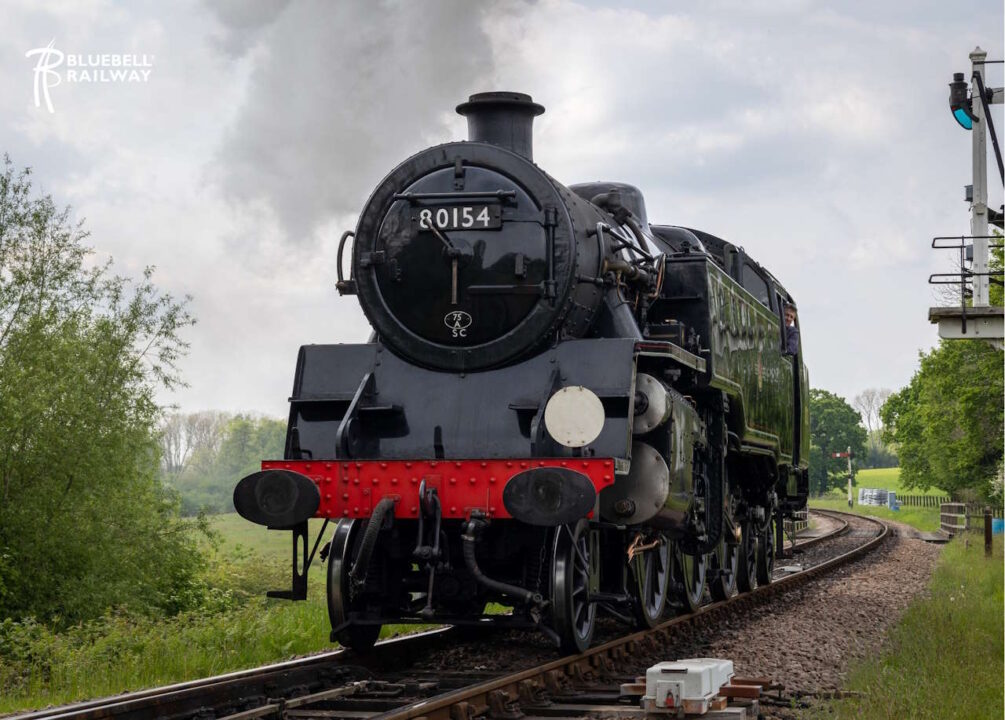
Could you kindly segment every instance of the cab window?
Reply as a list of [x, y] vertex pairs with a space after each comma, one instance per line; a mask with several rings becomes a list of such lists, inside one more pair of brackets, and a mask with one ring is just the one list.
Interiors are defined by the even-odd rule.
[[775, 301], [776, 313], [780, 330], [780, 350], [784, 353], [787, 347], [787, 335], [784, 317], [784, 312], [785, 302], [781, 294], [776, 291], [774, 297]]
[[770, 308], [770, 294], [768, 284], [760, 275], [754, 267], [748, 263], [744, 263], [742, 274], [742, 286], [765, 306]]

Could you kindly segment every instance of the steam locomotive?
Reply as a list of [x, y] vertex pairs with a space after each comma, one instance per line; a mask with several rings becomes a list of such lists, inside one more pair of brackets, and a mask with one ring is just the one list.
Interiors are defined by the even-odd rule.
[[[305, 599], [308, 569], [316, 556], [327, 561], [327, 594], [332, 640], [360, 650], [370, 647], [385, 623], [499, 624], [537, 628], [570, 653], [589, 647], [600, 611], [643, 628], [674, 612], [699, 607], [706, 589], [717, 600], [770, 581], [783, 518], [805, 507], [808, 484], [808, 377], [799, 352], [787, 354], [783, 308], [794, 301], [775, 277], [737, 246], [700, 230], [649, 223], [642, 193], [630, 185], [610, 181], [564, 186], [532, 162], [532, 122], [545, 109], [523, 93], [491, 92], [473, 95], [456, 110], [467, 118], [470, 140], [431, 147], [403, 161], [378, 185], [338, 249], [338, 292], [356, 296], [375, 332], [366, 344], [303, 345], [296, 363], [284, 459], [267, 461], [235, 486], [234, 507], [249, 521], [293, 532], [292, 588], [271, 596]], [[326, 519], [310, 550], [307, 520]]]

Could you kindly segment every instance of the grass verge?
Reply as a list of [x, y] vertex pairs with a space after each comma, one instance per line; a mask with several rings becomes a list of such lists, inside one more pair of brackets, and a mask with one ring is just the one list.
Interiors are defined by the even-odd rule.
[[940, 523], [940, 511], [938, 507], [925, 508], [901, 506], [900, 511], [893, 511], [886, 507], [868, 506], [856, 504], [850, 511], [847, 505], [847, 499], [846, 494], [837, 494], [833, 491], [821, 497], [810, 497], [809, 502], [810, 509], [815, 508], [837, 510], [892, 520], [910, 525], [922, 531], [938, 531]]
[[[328, 640], [329, 625], [325, 595], [325, 565], [311, 565], [308, 601], [296, 602], [264, 599], [265, 590], [289, 587], [290, 533], [269, 532], [231, 515], [214, 518], [214, 526], [221, 536], [217, 545], [206, 547], [208, 562], [205, 581], [210, 589], [208, 602], [198, 611], [161, 619], [111, 613], [102, 618], [57, 632], [41, 623], [0, 621], [0, 713], [20, 711], [190, 680], [288, 659], [292, 657], [335, 648]], [[382, 637], [414, 631], [418, 626], [385, 626]], [[321, 528], [312, 521], [312, 534]]]
[[1005, 671], [1003, 633], [1003, 544], [1001, 535], [995, 537], [993, 557], [985, 559], [982, 536], [970, 535], [969, 548], [960, 537], [947, 545], [933, 575], [928, 595], [915, 601], [891, 633], [885, 650], [880, 656], [853, 668], [846, 688], [862, 695], [832, 703], [820, 712], [820, 716], [837, 720], [851, 719], [910, 718], [919, 720], [957, 718], [972, 720], [983, 718], [998, 719], [1003, 718], [1002, 676]]

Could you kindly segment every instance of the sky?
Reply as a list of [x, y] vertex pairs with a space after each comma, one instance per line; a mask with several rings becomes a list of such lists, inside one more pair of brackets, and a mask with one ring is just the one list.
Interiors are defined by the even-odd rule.
[[[970, 231], [963, 186], [971, 182], [970, 136], [952, 121], [947, 100], [952, 72], [969, 71], [968, 53], [979, 44], [993, 60], [1003, 58], [1003, 7], [1000, 0], [885, 2], [782, 0], [610, 3], [562, 0], [347, 2], [138, 2], [6, 0], [0, 46], [0, 149], [18, 166], [32, 166], [36, 186], [85, 222], [96, 259], [112, 257], [117, 272], [135, 277], [152, 264], [157, 287], [178, 297], [189, 295], [197, 324], [184, 333], [192, 348], [180, 367], [188, 386], [160, 396], [184, 413], [209, 409], [285, 416], [300, 344], [366, 341], [370, 331], [356, 300], [336, 293], [336, 245], [379, 180], [404, 158], [429, 145], [466, 138], [466, 123], [452, 109], [474, 91], [527, 91], [548, 110], [535, 121], [534, 161], [563, 183], [613, 179], [641, 187], [652, 222], [700, 228], [742, 246], [781, 280], [799, 304], [804, 356], [814, 385], [850, 399], [867, 387], [901, 388], [917, 369], [918, 353], [938, 342], [926, 310], [938, 300], [926, 281], [930, 273], [951, 270], [950, 257], [930, 250], [931, 237]], [[105, 83], [69, 77], [71, 57], [106, 55]], [[50, 113], [43, 86], [36, 106], [36, 68], [49, 44], [65, 58], [48, 76]], [[1002, 188], [991, 161], [989, 205], [1002, 204]], [[1002, 86], [1002, 65], [988, 67], [988, 85]], [[118, 55], [137, 67], [112, 65]], [[1001, 105], [993, 116], [1001, 133]]]

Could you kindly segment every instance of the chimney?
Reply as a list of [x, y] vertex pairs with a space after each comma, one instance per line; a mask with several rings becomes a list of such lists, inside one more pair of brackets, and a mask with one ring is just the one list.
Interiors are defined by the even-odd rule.
[[530, 95], [513, 92], [485, 92], [471, 95], [468, 101], [457, 106], [456, 111], [461, 115], [467, 117], [469, 141], [493, 144], [507, 149], [533, 161], [533, 135], [532, 130], [533, 118], [545, 111], [543, 106], [533, 102]]

